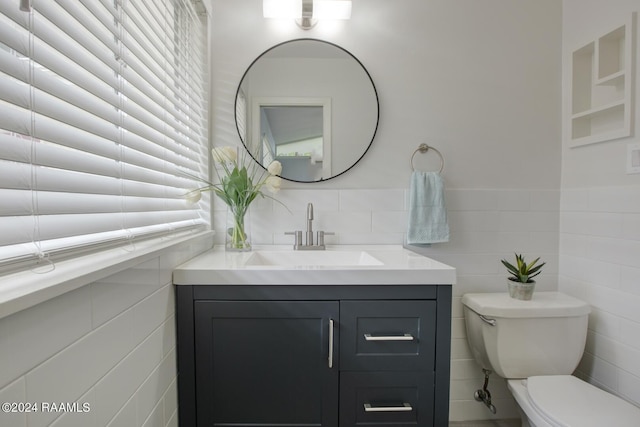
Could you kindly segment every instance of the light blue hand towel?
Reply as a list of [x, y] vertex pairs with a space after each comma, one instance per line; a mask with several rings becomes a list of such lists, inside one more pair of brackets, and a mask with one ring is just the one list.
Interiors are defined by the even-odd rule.
[[407, 235], [407, 244], [414, 245], [449, 242], [449, 229], [444, 200], [444, 182], [440, 174], [436, 172], [426, 172], [414, 171], [411, 176], [409, 213]]

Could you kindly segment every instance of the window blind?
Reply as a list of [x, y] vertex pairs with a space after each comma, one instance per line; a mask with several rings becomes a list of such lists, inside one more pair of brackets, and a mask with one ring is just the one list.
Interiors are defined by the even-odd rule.
[[135, 239], [206, 227], [208, 221], [202, 205], [189, 205], [183, 197], [189, 190], [198, 186], [188, 176], [206, 176], [208, 144], [207, 117], [206, 23], [189, 0], [31, 0], [31, 11], [21, 11], [17, 1], [0, 1], [0, 269], [39, 260], [50, 255], [66, 255], [110, 244], [123, 244]]

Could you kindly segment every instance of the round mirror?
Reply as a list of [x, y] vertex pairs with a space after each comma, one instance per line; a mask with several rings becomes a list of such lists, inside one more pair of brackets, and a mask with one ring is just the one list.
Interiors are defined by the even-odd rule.
[[336, 177], [353, 167], [364, 155], [370, 146], [377, 130], [379, 114], [378, 96], [372, 79], [360, 61], [347, 51], [333, 43], [312, 39], [298, 39], [285, 42], [270, 48], [253, 61], [245, 73], [238, 87], [235, 104], [236, 125], [244, 146], [255, 160], [266, 168], [274, 160], [280, 161], [283, 167], [280, 177], [297, 182], [316, 182]]

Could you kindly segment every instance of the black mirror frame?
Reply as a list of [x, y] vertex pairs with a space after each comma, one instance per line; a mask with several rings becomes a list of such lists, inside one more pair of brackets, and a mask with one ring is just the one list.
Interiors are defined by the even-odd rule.
[[377, 107], [377, 113], [375, 127], [369, 143], [366, 148], [360, 156], [353, 164], [346, 169], [328, 178], [323, 178], [319, 180], [311, 181], [305, 181], [293, 179], [281, 176], [281, 178], [291, 182], [304, 183], [311, 183], [324, 182], [335, 178], [342, 175], [350, 170], [357, 165], [369, 150], [375, 138], [379, 124], [380, 112], [380, 104], [377, 89], [370, 74], [362, 62], [347, 50], [337, 44], [323, 40], [311, 38], [299, 38], [285, 41], [277, 44], [264, 51], [252, 61], [243, 74], [239, 82], [234, 99], [234, 116], [237, 132], [244, 148], [254, 161], [266, 170], [266, 167], [254, 157], [243, 139], [238, 125], [237, 114], [237, 103], [242, 83], [254, 64], [267, 53], [283, 45], [298, 41], [314, 41], [324, 43], [340, 49], [352, 58], [362, 67], [372, 86], [376, 101]]

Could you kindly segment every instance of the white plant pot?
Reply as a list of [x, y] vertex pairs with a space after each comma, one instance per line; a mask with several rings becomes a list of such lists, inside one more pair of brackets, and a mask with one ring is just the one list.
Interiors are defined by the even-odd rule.
[[528, 283], [525, 283], [514, 281], [507, 279], [509, 294], [511, 298], [522, 300], [531, 300], [534, 290], [536, 282], [532, 281]]

